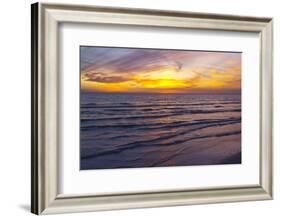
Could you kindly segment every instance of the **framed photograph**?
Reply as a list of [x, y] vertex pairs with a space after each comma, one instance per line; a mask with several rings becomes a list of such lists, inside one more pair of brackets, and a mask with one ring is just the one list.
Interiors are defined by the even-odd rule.
[[43, 214], [152, 207], [183, 205], [272, 199], [272, 52], [273, 47], [272, 32], [272, 18], [249, 17], [183, 12], [37, 3], [32, 5], [32, 197], [32, 213]]

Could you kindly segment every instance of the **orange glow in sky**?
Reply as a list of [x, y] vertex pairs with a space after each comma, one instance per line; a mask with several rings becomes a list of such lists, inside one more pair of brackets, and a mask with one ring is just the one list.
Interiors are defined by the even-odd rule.
[[235, 52], [212, 52], [198, 51], [176, 50], [145, 49], [129, 48], [86, 47], [85, 47], [80, 47], [81, 75], [81, 91], [103, 92], [146, 93], [182, 93], [205, 92], [231, 92], [240, 91], [241, 87], [241, 53]]

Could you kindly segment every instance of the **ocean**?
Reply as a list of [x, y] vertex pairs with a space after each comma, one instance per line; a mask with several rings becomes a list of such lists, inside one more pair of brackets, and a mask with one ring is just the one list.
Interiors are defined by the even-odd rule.
[[241, 94], [147, 94], [129, 93], [91, 93], [81, 92], [80, 97], [80, 169], [102, 169], [180, 166], [231, 164], [241, 164]]

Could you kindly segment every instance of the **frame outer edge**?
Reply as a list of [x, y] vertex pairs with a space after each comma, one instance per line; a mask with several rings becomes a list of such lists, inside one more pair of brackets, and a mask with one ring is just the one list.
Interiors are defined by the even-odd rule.
[[39, 188], [38, 183], [39, 185], [38, 168], [38, 48], [38, 33], [39, 35], [38, 24], [39, 19], [38, 12], [38, 8], [40, 4], [36, 3], [31, 5], [31, 212], [35, 214], [39, 214]]
[[[80, 195], [70, 198], [58, 195], [58, 170], [57, 166], [58, 158], [58, 141], [59, 129], [58, 120], [59, 80], [57, 63], [58, 51], [58, 23], [60, 20], [53, 16], [52, 12], [57, 9], [75, 10], [81, 11], [92, 10], [90, 11], [101, 10], [109, 14], [117, 12], [114, 8], [101, 8], [90, 6], [81, 7], [77, 6], [36, 3], [32, 5], [32, 14], [31, 18], [32, 34], [31, 45], [32, 55], [31, 59], [32, 101], [32, 118], [31, 141], [32, 145], [31, 152], [32, 159], [31, 180], [32, 180], [31, 211], [36, 214], [43, 214], [105, 210], [136, 208], [168, 206], [225, 202], [230, 202], [272, 199], [272, 61], [272, 20], [269, 18], [251, 18], [253, 22], [257, 21], [264, 26], [261, 32], [261, 49], [262, 53], [261, 57], [262, 83], [261, 81], [262, 110], [261, 165], [261, 173], [260, 186], [254, 189], [242, 187], [235, 189], [229, 189], [214, 191], [210, 189], [206, 191], [190, 191], [178, 193], [174, 192], [170, 193], [164, 192], [148, 194], [118, 195], [113, 195], [113, 197], [103, 196], [96, 197], [90, 196], [86, 198]], [[188, 13], [181, 13], [164, 11], [158, 12], [155, 10], [142, 10], [137, 14], [146, 16], [154, 13], [159, 16], [166, 16], [193, 17]], [[248, 22], [246, 17], [225, 16], [225, 19], [232, 20], [230, 19]], [[199, 13], [195, 15], [205, 20], [206, 18], [215, 19], [214, 15], [202, 14], [202, 18]], [[124, 9], [123, 13], [133, 14], [137, 10]], [[223, 20], [224, 16], [220, 14], [219, 19]]]
[[134, 194], [110, 196], [106, 197], [78, 197], [78, 196], [71, 198], [59, 198], [47, 209], [42, 213], [45, 214], [66, 213], [77, 212], [101, 211], [112, 210], [129, 209], [142, 208], [165, 207], [201, 204], [208, 204], [236, 202], [267, 200], [271, 199], [267, 193], [259, 186], [253, 187], [226, 189], [220, 188], [222, 189], [200, 190], [179, 192], [165, 193], [141, 194], [139, 196]]
[[40, 111], [41, 125], [39, 126], [42, 131], [42, 140], [39, 145], [42, 149], [40, 153], [40, 159], [42, 174], [40, 174], [42, 179], [42, 198], [40, 210], [41, 215], [55, 200], [58, 194], [58, 159], [59, 137], [58, 139], [59, 131], [59, 84], [58, 61], [58, 21], [53, 17], [52, 13], [44, 4], [40, 4], [41, 32], [41, 39], [40, 43], [41, 47], [41, 57], [42, 61], [41, 70], [41, 79], [40, 77], [41, 87], [39, 88], [40, 92], [42, 107]]
[[58, 142], [57, 138], [58, 132], [58, 88], [57, 54], [57, 23], [43, 3], [36, 3], [31, 5], [31, 26], [32, 32], [31, 51], [32, 55], [31, 59], [32, 63], [31, 71], [32, 87], [32, 111], [31, 148], [32, 165], [31, 172], [31, 190], [31, 212], [38, 215], [42, 214], [51, 204], [56, 199], [57, 193], [57, 169], [56, 167], [58, 158], [57, 148]]
[[181, 11], [163, 10], [151, 9], [139, 8], [117, 7], [104, 6], [86, 5], [85, 4], [81, 5], [76, 4], [50, 3], [41, 3], [44, 7], [52, 9], [72, 11], [97, 12], [104, 12], [113, 14], [118, 13], [133, 15], [135, 14], [146, 15], [151, 15], [176, 17], [180, 17], [184, 18], [185, 17], [194, 18], [207, 19], [220, 20], [243, 21], [255, 22], [266, 23], [271, 21], [273, 19], [270, 17], [258, 17], [238, 15], [224, 14], [209, 13], [193, 12]]
[[262, 106], [261, 104], [262, 112], [262, 123], [261, 125], [262, 129], [261, 136], [262, 134], [261, 147], [261, 185], [266, 192], [273, 198], [273, 135], [273, 19], [267, 23], [266, 27], [262, 30], [262, 41], [261, 45], [262, 53], [261, 59], [262, 65], [262, 75], [261, 79], [262, 87], [261, 85], [262, 91]]

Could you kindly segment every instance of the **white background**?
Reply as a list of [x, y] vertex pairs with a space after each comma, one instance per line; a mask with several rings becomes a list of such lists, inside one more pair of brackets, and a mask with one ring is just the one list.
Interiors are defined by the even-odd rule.
[[[1, 1], [0, 25], [1, 27], [0, 40], [0, 52], [1, 56], [0, 69], [1, 76], [0, 83], [0, 97], [1, 101], [0, 114], [0, 127], [1, 125], [0, 144], [1, 149], [0, 164], [1, 175], [0, 184], [0, 215], [5, 217], [14, 216], [22, 217], [31, 215], [28, 210], [30, 206], [30, 5], [31, 1], [23, 0], [14, 1]], [[281, 108], [281, 77], [280, 73], [281, 67], [281, 49], [280, 45], [281, 33], [281, 20], [280, 5], [279, 1], [273, 0], [227, 0], [194, 0], [190, 1], [186, 0], [175, 0], [171, 1], [155, 0], [79, 0], [67, 1], [57, 0], [57, 2], [79, 3], [114, 6], [193, 11], [242, 15], [265, 16], [271, 16], [275, 18], [274, 33], [275, 41], [274, 54], [275, 112], [274, 117], [275, 121], [274, 126], [275, 141], [274, 155], [275, 171], [274, 200], [270, 201], [235, 203], [163, 208], [144, 209], [132, 210], [77, 214], [69, 214], [63, 216], [92, 216], [105, 217], [114, 216], [118, 217], [143, 216], [147, 217], [162, 216], [203, 216], [226, 216], [230, 217], [235, 216], [280, 216], [281, 192], [281, 132], [280, 134], [281, 126], [280, 114]]]

